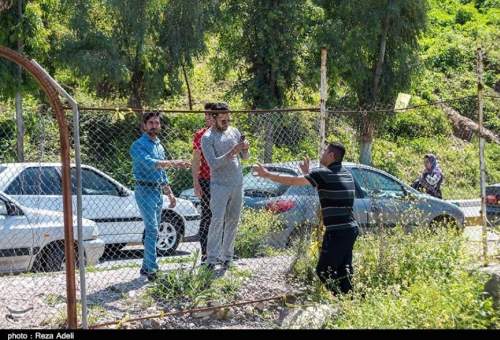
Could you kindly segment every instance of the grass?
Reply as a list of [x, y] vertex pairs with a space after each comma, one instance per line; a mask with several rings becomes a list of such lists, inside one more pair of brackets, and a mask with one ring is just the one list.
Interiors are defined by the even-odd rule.
[[341, 311], [339, 315], [329, 320], [323, 327], [330, 328], [469, 328], [477, 329], [499, 328], [499, 314], [494, 310], [492, 298], [483, 292], [487, 277], [477, 270], [477, 264], [467, 249], [467, 242], [463, 234], [450, 228], [440, 228], [432, 231], [427, 228], [418, 228], [408, 234], [403, 228], [397, 227], [380, 233], [361, 235], [356, 242], [354, 252], [354, 263], [353, 292], [349, 294], [333, 299], [320, 283], [314, 272], [319, 244], [313, 243], [301, 251], [303, 255], [298, 257], [292, 269], [293, 277], [309, 287], [306, 301], [313, 301], [323, 303], [337, 303]]
[[244, 280], [251, 277], [251, 272], [235, 268], [231, 268], [221, 277], [215, 277], [214, 272], [198, 266], [195, 258], [189, 267], [182, 270], [174, 270], [161, 273], [159, 277], [148, 291], [149, 296], [159, 302], [165, 302], [172, 303], [173, 300], [181, 307], [195, 307], [206, 304], [211, 301], [216, 301], [219, 303], [234, 301], [241, 286]]
[[[60, 308], [51, 316], [42, 321], [41, 326], [49, 326], [52, 328], [67, 328], [67, 312], [65, 304], [62, 308]], [[110, 314], [107, 311], [103, 306], [95, 304], [90, 304], [88, 307], [87, 321], [89, 326], [100, 323], [105, 318]], [[81, 302], [77, 302], [77, 317], [79, 321], [79, 327], [81, 327], [81, 323], [82, 307]]]
[[242, 258], [249, 258], [263, 256], [271, 254], [274, 252], [273, 248], [268, 244], [270, 233], [282, 231], [282, 222], [278, 216], [268, 211], [258, 211], [250, 209], [245, 209], [243, 212], [240, 225], [239, 225], [235, 241], [235, 246], [234, 250], [236, 255]]

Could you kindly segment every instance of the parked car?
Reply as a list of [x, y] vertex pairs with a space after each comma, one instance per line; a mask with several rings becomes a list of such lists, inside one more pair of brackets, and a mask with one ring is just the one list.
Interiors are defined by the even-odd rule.
[[495, 184], [486, 186], [486, 213], [488, 221], [494, 226], [500, 226], [500, 183]]
[[[130, 243], [142, 243], [143, 239], [144, 225], [133, 192], [125, 186], [106, 174], [91, 166], [82, 165], [82, 211], [83, 217], [96, 222], [100, 231], [100, 236], [104, 241], [108, 250], [118, 250]], [[5, 163], [0, 165], [0, 189], [27, 207], [37, 208], [54, 211], [62, 211], [63, 207], [61, 183], [61, 165], [56, 163]], [[156, 247], [159, 255], [169, 255], [174, 253], [182, 239], [187, 241], [196, 239], [199, 227], [200, 216], [196, 209], [191, 202], [178, 198], [176, 207], [172, 209], [168, 208], [169, 202], [168, 197], [164, 196], [163, 210]], [[76, 215], [76, 170], [72, 164], [71, 173], [73, 196], [73, 211]]]
[[[35, 270], [50, 271], [64, 270], [64, 217], [62, 213], [37, 209], [31, 209], [23, 206], [4, 193], [0, 193], [0, 272], [7, 273]], [[85, 261], [86, 265], [95, 265], [104, 252], [104, 241], [98, 238], [99, 234], [97, 223], [83, 218], [82, 230]], [[79, 239], [75, 228], [74, 236], [75, 242]]]
[[[450, 222], [461, 228], [464, 223], [464, 214], [458, 207], [442, 200], [417, 191], [393, 176], [381, 170], [368, 166], [351, 163], [343, 163], [346, 168], [351, 171], [355, 181], [356, 189], [356, 194], [353, 211], [356, 219], [362, 230], [369, 229], [376, 225], [394, 226], [399, 223], [409, 227], [419, 225], [433, 225], [439, 222]], [[251, 172], [244, 176], [243, 184], [244, 196], [244, 207], [255, 209], [266, 209], [281, 216], [285, 228], [279, 236], [273, 236], [274, 240], [278, 239], [280, 243], [287, 242], [293, 231], [300, 227], [318, 224], [319, 199], [316, 189], [311, 186], [289, 186], [275, 183], [261, 178], [255, 177]], [[301, 174], [297, 161], [288, 163], [276, 163], [263, 165], [270, 171], [297, 176]], [[181, 193], [180, 197], [191, 200], [195, 205], [199, 205], [199, 200], [194, 194], [193, 189], [188, 189]], [[312, 163], [312, 167], [318, 167], [318, 162]]]

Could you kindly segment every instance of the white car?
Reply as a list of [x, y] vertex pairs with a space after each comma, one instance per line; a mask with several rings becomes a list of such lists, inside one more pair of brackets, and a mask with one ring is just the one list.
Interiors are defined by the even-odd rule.
[[[64, 215], [57, 212], [26, 208], [3, 193], [0, 193], [0, 273], [10, 273], [34, 270], [39, 271], [55, 271], [64, 270]], [[83, 242], [86, 265], [95, 265], [104, 252], [104, 241], [98, 238], [98, 228], [95, 222], [83, 218], [82, 227]], [[74, 237], [76, 246], [78, 241], [77, 231], [75, 227]]]
[[[134, 196], [134, 192], [104, 173], [91, 166], [82, 165], [82, 213], [84, 218], [89, 219], [97, 223], [100, 237], [105, 243], [108, 250], [118, 250], [130, 243], [139, 245], [143, 240], [144, 224]], [[61, 183], [61, 163], [2, 163], [0, 167], [0, 190], [5, 192], [23, 205], [29, 207], [62, 212], [63, 206]], [[163, 211], [156, 245], [158, 254], [162, 256], [173, 254], [177, 248], [181, 240], [188, 241], [195, 240], [198, 234], [200, 219], [199, 213], [191, 202], [183, 199], [177, 199], [177, 206], [173, 209], [168, 208], [169, 202], [168, 198], [164, 195]], [[73, 214], [76, 215], [76, 172], [73, 164], [71, 170], [73, 197]]]

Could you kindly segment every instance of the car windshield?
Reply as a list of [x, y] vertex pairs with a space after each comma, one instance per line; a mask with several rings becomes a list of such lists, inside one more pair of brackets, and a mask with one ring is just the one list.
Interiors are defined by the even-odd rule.
[[249, 173], [243, 177], [243, 184], [244, 192], [246, 196], [255, 196], [253, 197], [262, 196], [272, 196], [274, 197], [283, 195], [289, 186], [276, 183], [266, 179], [260, 178], [255, 176], [251, 173]]

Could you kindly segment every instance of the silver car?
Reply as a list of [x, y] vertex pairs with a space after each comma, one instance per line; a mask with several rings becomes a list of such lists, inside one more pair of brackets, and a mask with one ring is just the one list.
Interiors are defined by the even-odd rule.
[[[464, 221], [464, 215], [460, 208], [442, 200], [417, 191], [393, 176], [381, 170], [368, 166], [346, 162], [342, 164], [353, 174], [356, 187], [356, 195], [353, 211], [362, 232], [380, 225], [391, 227], [399, 224], [409, 227], [421, 225], [427, 225], [431, 226], [440, 222], [452, 223], [459, 227], [463, 227]], [[272, 236], [274, 240], [281, 244], [288, 242], [292, 233], [298, 232], [304, 227], [318, 224], [319, 199], [316, 189], [311, 186], [286, 186], [253, 176], [251, 172], [244, 176], [243, 188], [244, 192], [244, 207], [255, 209], [266, 209], [279, 215], [283, 221], [284, 227], [282, 234]], [[271, 171], [297, 176], [301, 174], [298, 166], [299, 162], [265, 164], [264, 166]], [[200, 201], [193, 193], [191, 188], [181, 193], [180, 197], [191, 200], [195, 205]], [[318, 163], [312, 162], [312, 168], [317, 167]]]

